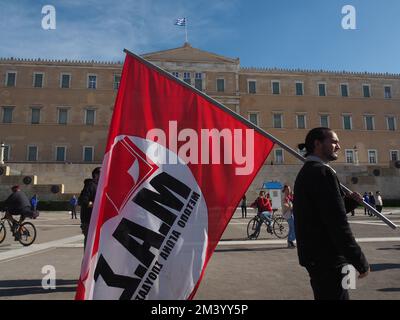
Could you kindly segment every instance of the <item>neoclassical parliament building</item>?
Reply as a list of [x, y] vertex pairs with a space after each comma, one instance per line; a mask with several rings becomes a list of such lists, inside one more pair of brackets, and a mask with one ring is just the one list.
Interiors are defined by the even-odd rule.
[[[230, 58], [195, 48], [186, 42], [182, 47], [146, 54], [143, 57], [204, 92], [278, 138], [296, 150], [299, 143], [303, 142], [308, 131], [313, 127], [324, 126], [334, 129], [340, 138], [341, 153], [336, 165], [345, 182], [359, 191], [374, 191], [379, 189], [395, 198], [394, 190], [400, 195], [399, 185], [393, 177], [399, 175], [400, 145], [400, 131], [398, 127], [400, 111], [400, 74], [314, 70], [287, 70], [272, 68], [241, 67], [239, 58]], [[89, 174], [91, 169], [102, 162], [113, 106], [121, 77], [122, 63], [85, 61], [0, 58], [0, 139], [3, 144], [5, 164], [24, 174], [37, 174], [41, 183], [65, 183], [66, 192], [74, 193], [82, 189], [79, 181]], [[278, 180], [283, 183], [292, 183], [301, 163], [276, 145], [252, 187], [253, 192], [266, 181]]]

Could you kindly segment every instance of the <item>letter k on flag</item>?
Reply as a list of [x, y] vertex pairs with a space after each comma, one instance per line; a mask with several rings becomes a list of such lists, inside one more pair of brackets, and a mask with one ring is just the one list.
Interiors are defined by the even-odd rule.
[[195, 294], [210, 259], [241, 198], [264, 163], [274, 144], [253, 125], [229, 109], [187, 84], [128, 51], [123, 68], [120, 86], [116, 100], [89, 230], [88, 239], [75, 299], [191, 299]]

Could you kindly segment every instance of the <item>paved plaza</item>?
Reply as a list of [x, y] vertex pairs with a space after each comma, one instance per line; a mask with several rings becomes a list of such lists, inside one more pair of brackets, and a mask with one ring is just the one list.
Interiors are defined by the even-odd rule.
[[[307, 300], [312, 299], [308, 276], [304, 269], [298, 265], [296, 250], [286, 248], [286, 242], [264, 232], [257, 240], [247, 240], [246, 231], [247, 221], [255, 214], [251, 208], [247, 219], [242, 219], [239, 210], [235, 212], [206, 270], [205, 275], [195, 298], [201, 300], [251, 300], [255, 299], [282, 300]], [[42, 212], [41, 216], [33, 222], [38, 230], [38, 237], [34, 245], [25, 248], [13, 240], [9, 232], [5, 241], [0, 246], [0, 299], [5, 300], [29, 299], [50, 300], [73, 299], [79, 274], [83, 251], [82, 236], [80, 232], [79, 220], [72, 220], [68, 212]], [[371, 265], [372, 273], [365, 279], [356, 281], [356, 289], [350, 292], [352, 299], [383, 299], [400, 300], [400, 229], [393, 230], [385, 225], [378, 219], [364, 215], [363, 210], [357, 210], [354, 217], [348, 216], [351, 226]], [[43, 289], [42, 280], [46, 275], [48, 265], [54, 266], [56, 273], [56, 289]], [[393, 222], [400, 225], [400, 209], [385, 208], [384, 211]]]

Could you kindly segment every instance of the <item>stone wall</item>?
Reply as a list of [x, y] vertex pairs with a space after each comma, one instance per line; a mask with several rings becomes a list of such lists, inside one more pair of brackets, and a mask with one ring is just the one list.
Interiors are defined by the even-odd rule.
[[[28, 163], [24, 164], [9, 164], [11, 171], [20, 172], [20, 175], [5, 183], [10, 177], [1, 176], [0, 195], [3, 199], [8, 192], [12, 184], [19, 184], [29, 193], [34, 192], [34, 188], [42, 193], [41, 198], [43, 199], [56, 200], [67, 199], [73, 194], [79, 194], [83, 186], [84, 179], [91, 177], [91, 171], [100, 164], [49, 164]], [[382, 195], [384, 199], [400, 199], [400, 169], [394, 167], [390, 167], [345, 165], [332, 165], [338, 174], [340, 181], [352, 190], [362, 193], [366, 191], [381, 191]], [[249, 201], [255, 199], [264, 182], [271, 181], [278, 181], [283, 184], [289, 184], [293, 187], [296, 176], [302, 165], [301, 163], [294, 165], [264, 165], [246, 193], [247, 197]], [[50, 193], [50, 189], [53, 184], [62, 187], [62, 192], [56, 196], [51, 194], [47, 197], [46, 193]], [[26, 176], [32, 177], [40, 187], [31, 185], [24, 185], [23, 180]]]

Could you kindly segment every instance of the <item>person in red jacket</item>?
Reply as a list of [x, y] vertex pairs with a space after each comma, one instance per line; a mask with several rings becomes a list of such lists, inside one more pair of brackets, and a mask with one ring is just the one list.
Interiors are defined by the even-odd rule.
[[[253, 203], [250, 207], [255, 207], [257, 210], [257, 215], [261, 217], [262, 221], [267, 220], [268, 225], [267, 228], [267, 232], [271, 233], [272, 235], [272, 207], [271, 203], [270, 198], [265, 196], [265, 192], [264, 191], [260, 191], [259, 196]], [[253, 235], [259, 234], [262, 223], [259, 223], [256, 230], [252, 236], [253, 238]]]

